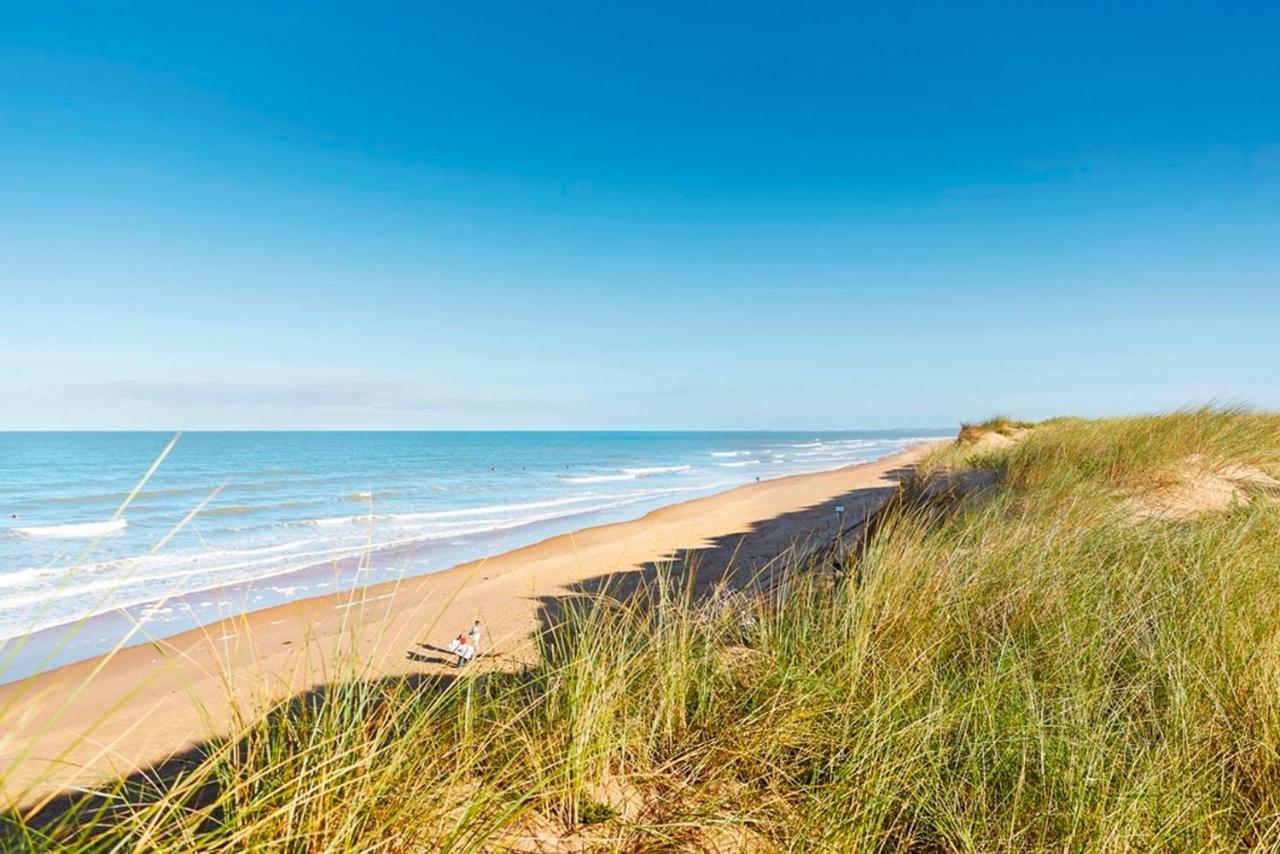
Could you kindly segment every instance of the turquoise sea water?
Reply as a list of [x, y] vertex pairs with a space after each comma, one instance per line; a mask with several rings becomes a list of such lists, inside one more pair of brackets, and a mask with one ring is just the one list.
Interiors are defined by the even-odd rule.
[[[107, 650], [132, 620], [144, 621], [145, 635], [166, 636], [227, 615], [335, 590], [434, 571], [584, 526], [639, 516], [653, 508], [768, 478], [837, 467], [892, 454], [918, 439], [949, 434], [945, 429], [820, 433], [261, 432], [187, 433], [127, 505], [126, 499], [173, 437], [163, 433], [0, 433], [0, 643], [1, 681]], [[69, 625], [95, 618], [52, 658], [48, 654]], [[362, 568], [342, 559], [373, 554]], [[29, 639], [16, 655], [13, 638]], [[207, 501], [176, 534], [171, 532]]]

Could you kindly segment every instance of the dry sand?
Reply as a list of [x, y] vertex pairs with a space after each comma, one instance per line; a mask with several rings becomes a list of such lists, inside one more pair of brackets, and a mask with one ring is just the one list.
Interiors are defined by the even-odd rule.
[[1123, 506], [1130, 519], [1140, 522], [1149, 520], [1186, 521], [1206, 513], [1225, 511], [1238, 503], [1246, 503], [1259, 494], [1275, 494], [1280, 492], [1280, 482], [1255, 467], [1243, 464], [1208, 460], [1195, 453], [1173, 468], [1159, 473], [1160, 477], [1153, 486], [1128, 499]]
[[305, 600], [222, 621], [158, 642], [129, 648], [0, 687], [0, 801], [27, 803], [37, 796], [144, 769], [203, 740], [230, 732], [236, 720], [257, 715], [275, 702], [354, 671], [340, 660], [359, 662], [359, 677], [431, 672], [449, 665], [441, 648], [478, 618], [486, 627], [481, 656], [472, 667], [521, 666], [534, 660], [532, 634], [548, 603], [596, 589], [606, 580], [622, 589], [663, 561], [696, 566], [701, 585], [722, 577], [731, 565], [735, 577], [746, 577], [789, 549], [832, 539], [836, 528], [835, 504], [846, 505], [845, 527], [855, 524], [892, 494], [894, 482], [931, 443], [873, 463], [767, 481], [659, 509], [637, 520], [589, 528], [438, 573]]

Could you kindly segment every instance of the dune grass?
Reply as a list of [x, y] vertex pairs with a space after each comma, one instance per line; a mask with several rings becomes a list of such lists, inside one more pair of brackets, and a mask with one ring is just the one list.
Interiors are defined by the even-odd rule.
[[1018, 420], [1005, 415], [997, 415], [978, 423], [962, 423], [960, 429], [957, 442], [962, 445], [969, 444], [981, 438], [984, 434], [993, 433], [1008, 437], [1035, 426], [1034, 422]]
[[904, 499], [891, 506], [855, 566], [796, 565], [770, 588], [696, 599], [677, 576], [662, 576], [648, 595], [617, 602], [606, 594], [569, 602], [541, 640], [542, 665], [528, 671], [379, 682], [348, 680], [290, 705], [162, 779], [108, 787], [53, 816], [4, 818], [0, 830], [8, 848], [120, 851], [135, 850], [816, 850], [847, 851], [1276, 850], [1280, 841], [1280, 501], [1266, 494], [1190, 520], [1134, 522], [1123, 501], [1190, 457], [1280, 473], [1280, 417], [1237, 411], [1197, 410], [1156, 417], [1100, 421], [1059, 419], [1039, 425], [1010, 448], [948, 448], [923, 463], [922, 476], [968, 467], [996, 469], [1002, 482], [981, 500], [926, 506]]

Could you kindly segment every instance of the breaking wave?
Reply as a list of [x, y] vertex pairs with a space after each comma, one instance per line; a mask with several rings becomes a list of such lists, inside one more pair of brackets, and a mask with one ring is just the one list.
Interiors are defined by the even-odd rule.
[[21, 537], [34, 538], [76, 539], [91, 538], [121, 531], [127, 528], [127, 521], [122, 519], [96, 522], [17, 528], [13, 532]]

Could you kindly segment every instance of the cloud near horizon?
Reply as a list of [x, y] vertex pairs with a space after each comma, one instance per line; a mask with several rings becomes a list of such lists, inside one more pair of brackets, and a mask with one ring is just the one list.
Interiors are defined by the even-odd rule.
[[65, 396], [75, 402], [131, 401], [171, 408], [224, 408], [245, 406], [313, 410], [326, 409], [421, 411], [499, 411], [540, 405], [538, 401], [515, 395], [501, 398], [460, 395], [442, 392], [422, 384], [390, 381], [345, 381], [290, 383], [260, 383], [236, 381], [127, 380], [90, 384], [77, 384], [64, 387]]

